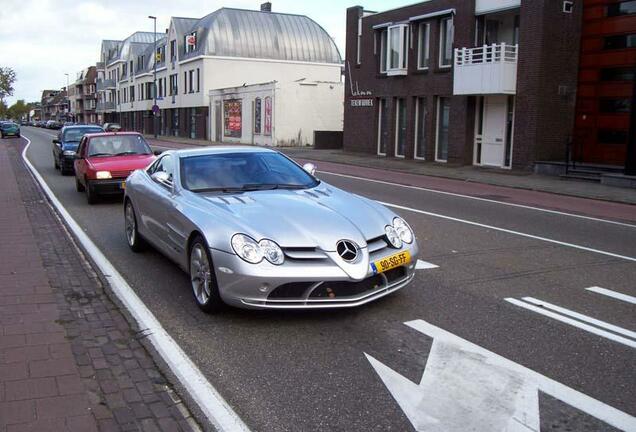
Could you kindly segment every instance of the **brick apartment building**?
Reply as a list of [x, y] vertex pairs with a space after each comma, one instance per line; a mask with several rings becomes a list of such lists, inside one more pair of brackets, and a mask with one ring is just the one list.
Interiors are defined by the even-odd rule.
[[563, 159], [574, 122], [582, 12], [581, 1], [545, 0], [432, 0], [378, 13], [355, 7], [347, 9], [344, 134], [344, 150], [372, 153], [383, 156], [515, 169], [531, 169], [535, 161]]

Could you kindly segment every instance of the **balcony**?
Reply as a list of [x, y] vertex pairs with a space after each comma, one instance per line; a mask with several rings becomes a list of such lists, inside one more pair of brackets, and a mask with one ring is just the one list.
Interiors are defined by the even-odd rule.
[[101, 80], [97, 81], [97, 86], [96, 84], [97, 91], [103, 91], [109, 89], [116, 89], [115, 80], [111, 79], [103, 79], [105, 80]]
[[485, 45], [481, 47], [455, 49], [454, 56], [454, 84], [453, 95], [506, 94], [516, 94], [516, 87], [518, 52], [518, 45], [502, 44]]
[[99, 112], [108, 112], [115, 111], [115, 103], [111, 101], [109, 102], [98, 102], [96, 105], [96, 111]]

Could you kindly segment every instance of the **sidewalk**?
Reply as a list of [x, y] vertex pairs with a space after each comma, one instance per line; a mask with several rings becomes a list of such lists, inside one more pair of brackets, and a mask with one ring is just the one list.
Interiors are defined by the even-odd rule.
[[0, 254], [0, 432], [91, 431], [195, 431], [200, 430], [143, 345], [143, 340], [108, 296], [101, 280], [77, 248], [39, 190], [20, 157], [23, 140], [1, 140], [0, 145]]
[[[484, 168], [471, 166], [456, 166], [431, 162], [418, 161], [381, 157], [367, 154], [346, 152], [342, 150], [316, 150], [310, 147], [285, 147], [277, 149], [293, 158], [316, 162], [320, 170], [319, 162], [326, 162], [357, 166], [425, 176], [443, 178], [513, 188], [546, 192], [563, 195], [631, 204], [636, 204], [636, 189], [614, 187], [586, 181], [567, 180], [554, 176], [539, 175], [533, 173]], [[146, 136], [152, 146], [163, 148], [186, 148], [196, 146], [216, 145], [208, 141], [174, 137], [160, 137], [156, 140], [151, 136]]]

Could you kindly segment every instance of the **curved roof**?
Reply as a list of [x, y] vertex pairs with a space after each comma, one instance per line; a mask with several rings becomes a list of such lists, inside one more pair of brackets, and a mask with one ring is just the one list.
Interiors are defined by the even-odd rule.
[[[321, 26], [307, 16], [228, 8], [222, 8], [196, 21], [189, 29], [185, 30], [189, 20], [183, 20], [177, 29], [180, 56], [181, 60], [201, 55], [224, 56], [338, 64], [342, 62], [341, 56], [333, 40]], [[184, 35], [197, 31], [197, 49], [184, 55]]]

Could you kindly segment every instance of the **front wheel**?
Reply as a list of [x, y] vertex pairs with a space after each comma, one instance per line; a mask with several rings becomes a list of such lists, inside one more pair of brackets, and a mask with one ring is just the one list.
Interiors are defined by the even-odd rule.
[[75, 179], [76, 187], [76, 191], [79, 192], [84, 192], [85, 188], [84, 187], [81, 183], [77, 177]]
[[223, 309], [224, 305], [219, 293], [213, 266], [208, 247], [206, 242], [201, 236], [197, 236], [191, 244], [189, 256], [190, 266], [189, 264], [192, 289], [195, 299], [200, 309], [207, 313], [217, 312]]
[[85, 184], [85, 188], [87, 203], [90, 205], [95, 204], [97, 201], [97, 195], [94, 190], [94, 188], [93, 188], [88, 180], [86, 180]]
[[139, 235], [135, 211], [131, 201], [129, 199], [125, 205], [125, 232], [127, 241], [130, 248], [133, 252], [141, 252], [145, 247], [145, 243], [142, 237]]

